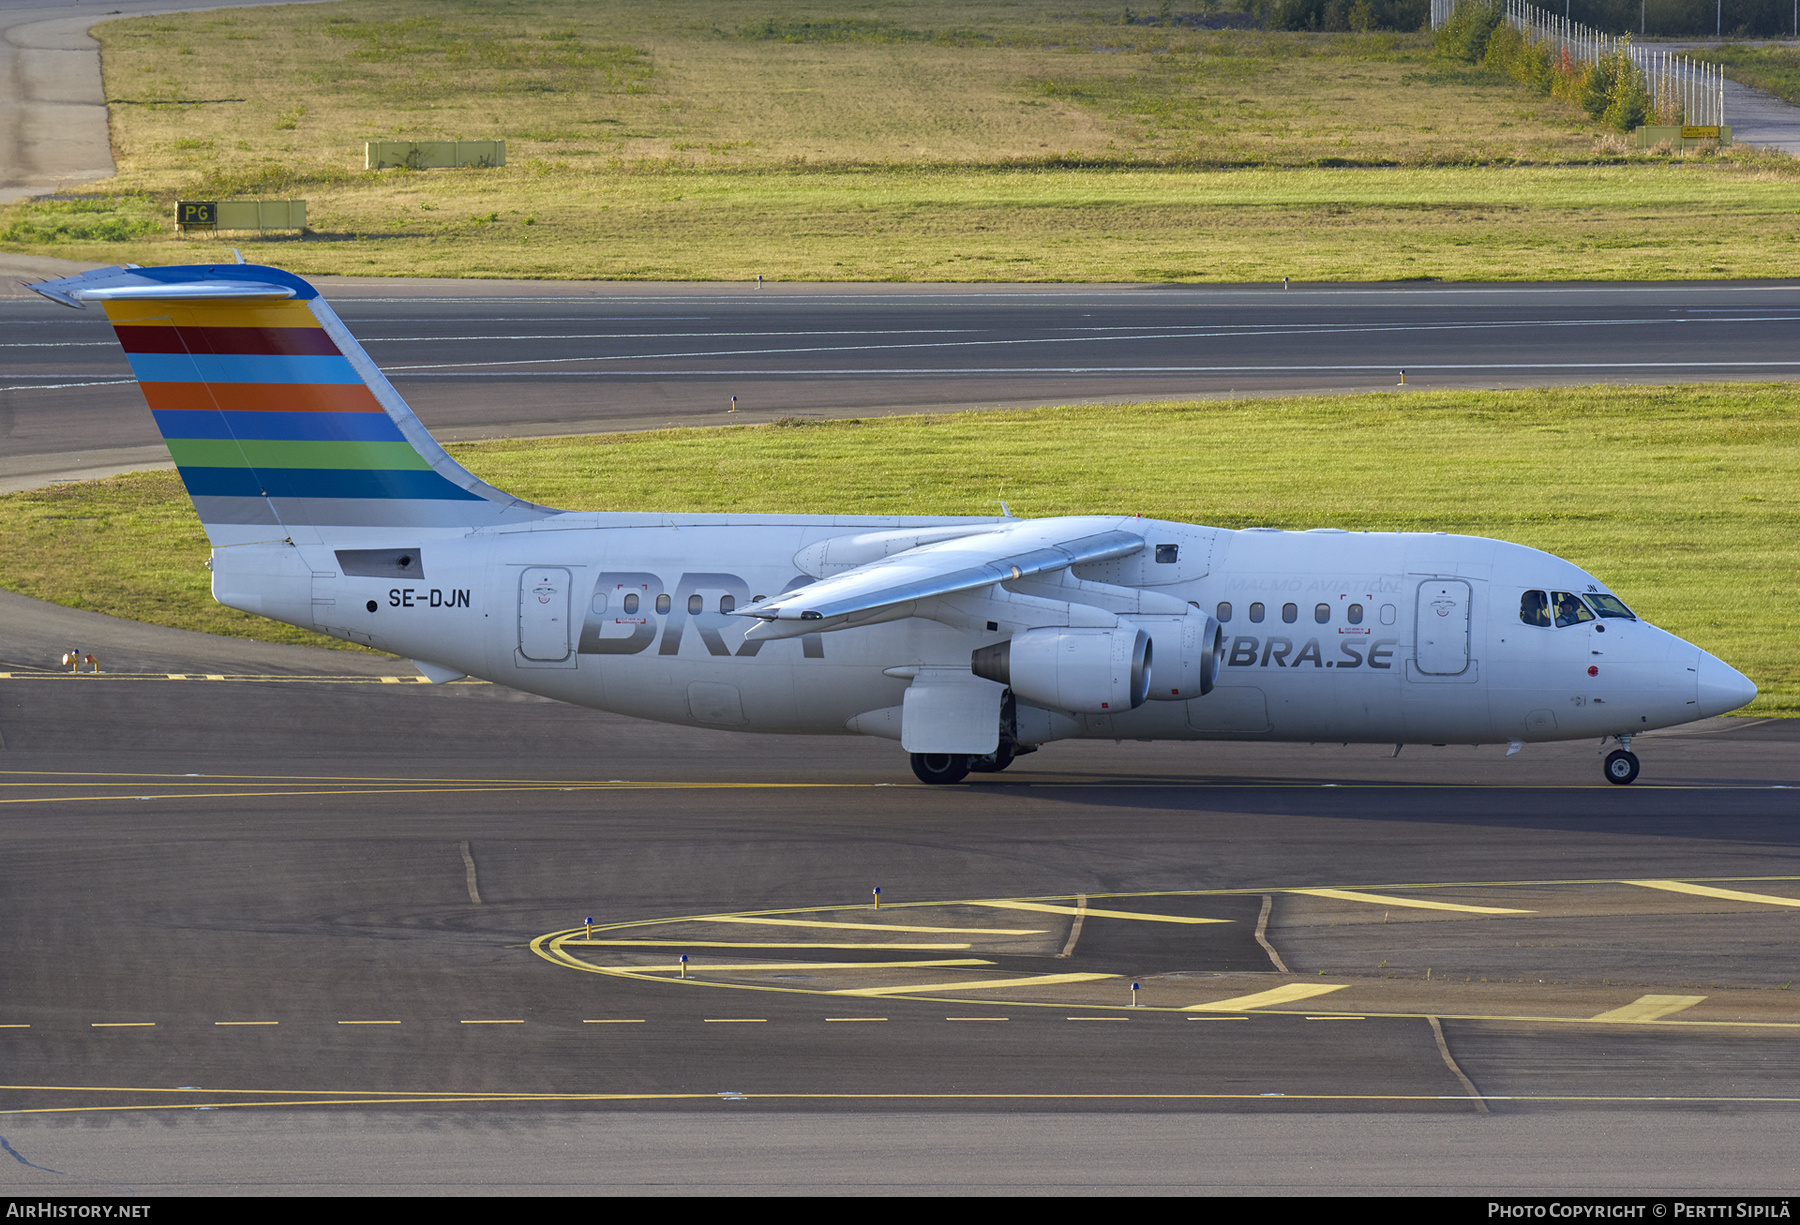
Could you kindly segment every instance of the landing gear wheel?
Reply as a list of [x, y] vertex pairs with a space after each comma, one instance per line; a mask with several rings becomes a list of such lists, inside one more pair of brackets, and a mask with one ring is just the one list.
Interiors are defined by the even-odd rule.
[[1004, 771], [1015, 760], [1015, 749], [1011, 742], [1003, 739], [994, 753], [980, 756], [970, 756], [969, 761], [969, 769], [974, 772], [989, 773]]
[[1623, 749], [1614, 751], [1605, 758], [1603, 767], [1606, 778], [1611, 784], [1624, 785], [1632, 783], [1638, 776], [1640, 769], [1639, 759], [1632, 753]]
[[932, 754], [916, 753], [911, 755], [911, 765], [916, 777], [923, 783], [936, 785], [958, 783], [970, 772], [969, 756], [962, 754]]

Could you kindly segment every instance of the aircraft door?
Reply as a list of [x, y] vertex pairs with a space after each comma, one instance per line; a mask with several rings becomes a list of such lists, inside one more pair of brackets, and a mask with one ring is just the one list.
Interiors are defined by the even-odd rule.
[[528, 567], [521, 571], [518, 620], [519, 654], [526, 660], [548, 663], [563, 661], [570, 657], [569, 610], [571, 583], [569, 570], [555, 567]]
[[1470, 586], [1465, 580], [1435, 579], [1419, 583], [1417, 598], [1415, 646], [1417, 671], [1426, 675], [1447, 676], [1459, 675], [1467, 670], [1470, 662]]

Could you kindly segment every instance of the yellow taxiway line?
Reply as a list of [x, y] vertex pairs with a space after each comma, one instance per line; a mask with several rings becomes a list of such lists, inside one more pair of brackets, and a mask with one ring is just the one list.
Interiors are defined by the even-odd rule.
[[716, 948], [790, 950], [852, 950], [949, 951], [968, 950], [973, 946], [968, 943], [850, 943], [798, 942], [781, 943], [759, 942], [700, 941], [671, 938], [664, 940], [596, 940], [578, 939], [562, 941], [564, 946], [605, 947], [616, 949]]
[[1328, 888], [1299, 888], [1283, 890], [1288, 893], [1404, 908], [1484, 914], [1531, 914], [1535, 911], [1449, 903], [1396, 897], [1356, 891]]
[[900, 995], [908, 995], [919, 992], [960, 991], [1034, 987], [1099, 980], [1120, 977], [1113, 974], [1089, 973], [1068, 973], [1062, 974], [972, 981], [936, 983], [834, 990], [821, 993], [837, 996], [862, 996], [866, 997]]
[[1313, 998], [1346, 988], [1352, 984], [1320, 984], [1299, 983], [1286, 985], [1261, 992], [1186, 1007], [1181, 1011], [1200, 1012], [1238, 1012]]
[[1800, 898], [1796, 898], [1726, 889], [1673, 880], [1631, 880], [1624, 883], [1665, 891], [1726, 900], [1792, 907], [1800, 907]]
[[[727, 964], [688, 963], [687, 972], [734, 972], [783, 971], [814, 969], [828, 970], [910, 968], [942, 968], [992, 966], [994, 962], [980, 959], [947, 959], [939, 960], [814, 962]], [[621, 970], [637, 973], [678, 972], [681, 964], [657, 965], [605, 965], [597, 962], [588, 964], [600, 970]]]
[[1073, 906], [1067, 906], [1033, 902], [1002, 900], [986, 900], [963, 903], [962, 904], [1000, 909], [1037, 912], [1070, 916], [1083, 915], [1090, 918], [1107, 918], [1194, 925], [1232, 922], [1230, 920], [1199, 917], [1174, 916]]
[[1703, 1002], [1708, 997], [1695, 995], [1666, 995], [1652, 994], [1643, 996], [1631, 1003], [1599, 1014], [1589, 1019], [1599, 1022], [1638, 1022], [1655, 1021]]
[[[712, 915], [665, 921], [691, 923], [712, 922], [885, 932], [1003, 935], [1036, 935], [1045, 933], [1038, 929], [979, 928], [822, 921], [749, 916]], [[850, 907], [836, 907], [828, 909], [843, 910]], [[943, 903], [950, 906], [958, 903]]]

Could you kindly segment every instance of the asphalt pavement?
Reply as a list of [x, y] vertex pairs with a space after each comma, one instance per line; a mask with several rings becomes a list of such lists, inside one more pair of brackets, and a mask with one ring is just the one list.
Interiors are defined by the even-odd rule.
[[[249, 1192], [1193, 1193], [1198, 1192], [1779, 1193], [1793, 1186], [1800, 1133], [1800, 1013], [1792, 989], [1800, 872], [1791, 796], [1800, 779], [1793, 722], [1724, 719], [1639, 738], [1645, 776], [1630, 789], [1603, 784], [1592, 744], [1384, 751], [1370, 746], [1058, 744], [967, 787], [921, 788], [887, 741], [747, 736], [661, 727], [474, 684], [424, 685], [399, 661], [161, 631], [5, 595], [0, 687], [0, 1133], [0, 1190], [24, 1195]], [[107, 671], [72, 675], [43, 666], [60, 645], [94, 650]]]
[[[1788, 282], [1556, 285], [1202, 286], [693, 285], [468, 281], [319, 280], [323, 293], [440, 439], [565, 435], [620, 430], [1080, 403], [1403, 390], [1487, 388], [1791, 379], [1800, 369], [1790, 341], [1800, 320], [1800, 285]], [[166, 452], [101, 312], [68, 310], [14, 287], [0, 309], [0, 491], [169, 463]]]

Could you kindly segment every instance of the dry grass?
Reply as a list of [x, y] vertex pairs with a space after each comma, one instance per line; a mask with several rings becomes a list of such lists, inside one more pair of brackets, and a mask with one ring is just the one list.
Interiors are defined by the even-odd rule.
[[[1424, 36], [1279, 34], [1117, 25], [1118, 10], [1082, 12], [1075, 3], [905, 0], [853, 10], [687, 0], [650, 6], [553, 0], [477, 5], [471, 0], [351, 2], [131, 19], [100, 26], [120, 173], [83, 216], [50, 202], [0, 210], [0, 242], [17, 249], [102, 261], [171, 262], [222, 257], [228, 245], [303, 273], [703, 279], [1166, 280], [1717, 277], [1795, 274], [1800, 228], [1790, 203], [1796, 167], [1786, 159], [1629, 157], [1602, 141], [1582, 114], [1469, 68], [1434, 59]], [[145, 217], [177, 197], [307, 199], [313, 234], [214, 241], [144, 233]], [[506, 169], [364, 172], [361, 143], [375, 138], [508, 138]]]
[[1589, 123], [1561, 104], [1528, 97], [1497, 77], [1435, 60], [1426, 35], [1309, 35], [1128, 26], [1072, 3], [894, 1], [865, 9], [684, 0], [653, 5], [567, 0], [475, 4], [468, 0], [354, 1], [332, 5], [134, 19], [99, 26], [122, 172], [143, 186], [171, 189], [226, 163], [231, 173], [305, 165], [357, 171], [364, 139], [509, 137], [514, 158], [557, 157], [745, 165], [998, 165], [1056, 157], [1223, 165], [1460, 164], [1475, 159], [1559, 161], [1590, 155]]

